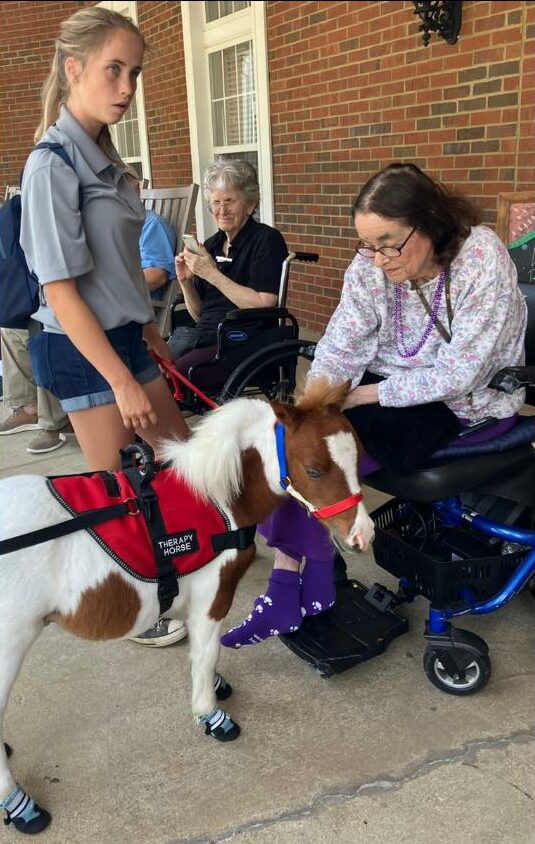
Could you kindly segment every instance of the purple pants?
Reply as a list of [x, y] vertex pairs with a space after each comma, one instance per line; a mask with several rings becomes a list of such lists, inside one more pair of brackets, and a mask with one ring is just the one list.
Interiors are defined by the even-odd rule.
[[[310, 515], [306, 509], [291, 498], [287, 498], [265, 522], [258, 526], [259, 531], [266, 541], [267, 545], [278, 549], [293, 559], [301, 561], [302, 556], [317, 560], [331, 560], [334, 556], [335, 550], [328, 533], [319, 521]], [[516, 416], [501, 420], [492, 427], [465, 437], [462, 444], [467, 445], [481, 443], [503, 434], [513, 426], [516, 420]], [[360, 459], [358, 475], [361, 479], [381, 468], [380, 464], [368, 455], [364, 454]]]

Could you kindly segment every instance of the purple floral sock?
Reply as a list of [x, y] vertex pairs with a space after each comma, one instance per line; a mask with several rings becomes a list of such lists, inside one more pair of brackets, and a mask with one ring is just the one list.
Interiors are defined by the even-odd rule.
[[225, 647], [238, 648], [244, 645], [252, 645], [264, 640], [269, 637], [297, 630], [303, 620], [300, 605], [300, 577], [298, 572], [282, 569], [273, 569], [270, 577], [266, 594], [255, 599], [252, 611], [240, 625], [231, 629], [221, 637], [221, 642]]
[[334, 557], [328, 559], [318, 560], [307, 557], [301, 578], [302, 582], [301, 597], [301, 608], [302, 614], [308, 616], [318, 614], [328, 609], [334, 604], [336, 597], [336, 591], [334, 583]]

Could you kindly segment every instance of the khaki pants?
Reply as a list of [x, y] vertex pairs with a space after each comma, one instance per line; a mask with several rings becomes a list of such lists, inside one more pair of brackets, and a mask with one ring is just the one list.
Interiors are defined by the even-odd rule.
[[68, 417], [62, 409], [57, 399], [45, 389], [37, 387], [33, 379], [28, 344], [30, 336], [38, 330], [37, 323], [31, 321], [32, 327], [27, 329], [2, 328], [1, 333], [4, 403], [13, 408], [29, 405], [37, 405], [39, 427], [44, 430], [57, 430], [63, 427], [68, 421]]

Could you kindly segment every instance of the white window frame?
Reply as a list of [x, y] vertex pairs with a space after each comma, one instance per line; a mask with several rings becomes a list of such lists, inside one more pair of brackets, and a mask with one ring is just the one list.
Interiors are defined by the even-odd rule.
[[[273, 184], [269, 97], [267, 37], [266, 32], [266, 12], [264, 0], [254, 0], [249, 7], [209, 23], [205, 23], [204, 2], [181, 0], [186, 78], [193, 180], [202, 185], [202, 162], [210, 161], [213, 155], [211, 104], [208, 59], [208, 53], [228, 47], [245, 40], [253, 41], [255, 84], [257, 111], [257, 133], [258, 173], [261, 191], [261, 209], [263, 222], [273, 226]], [[204, 201], [196, 205], [196, 225], [199, 239], [203, 240], [216, 230], [213, 221]]]
[[[143, 178], [148, 180], [148, 184], [152, 185], [150, 153], [150, 149], [148, 139], [143, 81], [143, 73], [138, 78], [137, 83], [137, 87], [135, 96], [136, 100], [140, 145], [140, 151], [143, 170]], [[135, 24], [138, 25], [137, 4], [134, 0], [101, 0], [97, 5], [130, 17]]]

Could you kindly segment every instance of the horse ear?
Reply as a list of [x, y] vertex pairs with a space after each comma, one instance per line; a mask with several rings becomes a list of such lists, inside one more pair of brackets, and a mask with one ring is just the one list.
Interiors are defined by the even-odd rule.
[[333, 386], [332, 390], [333, 390], [332, 394], [328, 398], [328, 403], [336, 406], [341, 409], [351, 389], [351, 379], [347, 379], [343, 384]]
[[275, 413], [277, 420], [282, 424], [290, 428], [295, 428], [300, 422], [302, 418], [302, 411], [296, 406], [272, 400], [271, 405]]
[[351, 379], [339, 384], [332, 384], [323, 376], [310, 381], [307, 385], [304, 395], [300, 397], [297, 404], [304, 411], [312, 410], [331, 405], [341, 409], [346, 398], [351, 388]]

